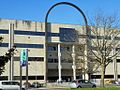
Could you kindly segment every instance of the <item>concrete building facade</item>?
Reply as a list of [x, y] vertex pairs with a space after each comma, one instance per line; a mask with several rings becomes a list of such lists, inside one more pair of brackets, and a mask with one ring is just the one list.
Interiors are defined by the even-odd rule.
[[[14, 24], [14, 45], [16, 46], [17, 50], [16, 52], [15, 50], [14, 59], [13, 57], [14, 63], [13, 65], [14, 69], [14, 75], [13, 79], [18, 80], [19, 80], [20, 76], [20, 50], [23, 49], [28, 49], [28, 78], [30, 82], [36, 81], [36, 80], [41, 82], [52, 81], [56, 81], [56, 80], [61, 78], [62, 80], [69, 81], [73, 79], [80, 78], [82, 78], [84, 73], [82, 69], [82, 68], [86, 66], [85, 64], [81, 64], [80, 61], [81, 59], [85, 59], [86, 49], [86, 31], [84, 27], [85, 26], [66, 24], [62, 24], [48, 23], [48, 41], [47, 56], [47, 60], [45, 60], [46, 56], [45, 43], [45, 23], [41, 22], [28, 21], [24, 20], [16, 20], [0, 19], [0, 36], [4, 37], [3, 41], [0, 46], [0, 55], [4, 55], [6, 51], [7, 52], [9, 44], [9, 27], [10, 23]], [[114, 77], [114, 72], [113, 63], [109, 63], [111, 64], [107, 67], [106, 75], [105, 79], [113, 79]], [[9, 62], [8, 62], [5, 67], [5, 71], [0, 77], [0, 79], [8, 79], [10, 67], [9, 66]], [[96, 79], [100, 79], [100, 72], [99, 72], [92, 74], [91, 78]], [[120, 60], [118, 56], [117, 63], [117, 70], [118, 78], [120, 78], [119, 64]], [[23, 80], [25, 80], [26, 74], [26, 68], [22, 67], [22, 76]], [[60, 63], [60, 69], [59, 67], [58, 69], [59, 65]]]

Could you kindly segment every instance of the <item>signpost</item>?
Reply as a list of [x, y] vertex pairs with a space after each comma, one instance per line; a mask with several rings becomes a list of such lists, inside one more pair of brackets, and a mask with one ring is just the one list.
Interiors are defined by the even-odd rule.
[[26, 67], [26, 90], [28, 90], [28, 49], [22, 49], [20, 52], [20, 90], [22, 90], [22, 67]]

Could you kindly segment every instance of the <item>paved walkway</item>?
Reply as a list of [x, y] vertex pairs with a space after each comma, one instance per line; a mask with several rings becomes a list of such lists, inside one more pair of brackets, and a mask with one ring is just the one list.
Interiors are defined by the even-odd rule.
[[68, 82], [64, 82], [62, 83], [47, 83], [47, 87], [51, 88], [52, 86], [52, 88], [55, 87], [62, 87], [60, 88], [64, 87], [62, 88], [68, 88], [69, 87], [69, 83]]
[[69, 88], [69, 83], [63, 83], [65, 82], [61, 83], [47, 83], [47, 86], [46, 87], [36, 88], [32, 88], [28, 90], [63, 90], [63, 88]]

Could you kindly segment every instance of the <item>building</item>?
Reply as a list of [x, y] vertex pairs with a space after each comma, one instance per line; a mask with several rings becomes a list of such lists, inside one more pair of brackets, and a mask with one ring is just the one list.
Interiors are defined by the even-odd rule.
[[[43, 22], [38, 22], [22, 20], [14, 20], [4, 19], [0, 19], [0, 34], [4, 39], [0, 46], [0, 55], [4, 55], [5, 53], [9, 48], [9, 34], [10, 24], [12, 24], [12, 28], [10, 29], [14, 31], [14, 37], [12, 41], [17, 48], [17, 52], [16, 50], [15, 53], [13, 60], [14, 61], [13, 66], [13, 79], [18, 80], [19, 80], [20, 76], [20, 50], [23, 49], [28, 49], [28, 78], [30, 82], [32, 82], [36, 80], [41, 82], [52, 81], [56, 81], [57, 79], [62, 80], [60, 79], [65, 80], [67, 81], [78, 78], [82, 78], [84, 73], [82, 69], [84, 67], [86, 67], [86, 64], [81, 64], [80, 62], [76, 65], [76, 60], [79, 61], [82, 59], [87, 60], [85, 57], [87, 51], [86, 44], [86, 30], [84, 26], [77, 25], [65, 24], [48, 23], [48, 44], [47, 53], [46, 53], [45, 42], [45, 23]], [[113, 79], [114, 77], [114, 72], [113, 63], [109, 63], [111, 64], [107, 67], [106, 75], [106, 79]], [[0, 79], [8, 79], [10, 74], [10, 62], [8, 62], [5, 67], [5, 71], [0, 77]], [[22, 69], [22, 76], [23, 80], [25, 80], [26, 74], [26, 69], [24, 66]], [[91, 78], [100, 79], [100, 72], [93, 74]], [[117, 64], [118, 78], [120, 77], [119, 64], [119, 58], [117, 59], [118, 63]], [[46, 61], [46, 54], [48, 59]], [[78, 39], [77, 35], [78, 36], [80, 37]], [[76, 59], [76, 55], [78, 56]]]

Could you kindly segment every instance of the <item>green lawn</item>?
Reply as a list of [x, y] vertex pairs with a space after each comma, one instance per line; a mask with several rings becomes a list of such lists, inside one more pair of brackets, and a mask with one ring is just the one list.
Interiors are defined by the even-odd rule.
[[67, 90], [120, 90], [120, 86], [119, 88], [117, 87], [112, 87], [114, 88], [110, 87], [112, 88], [83, 88], [71, 89], [64, 89]]

